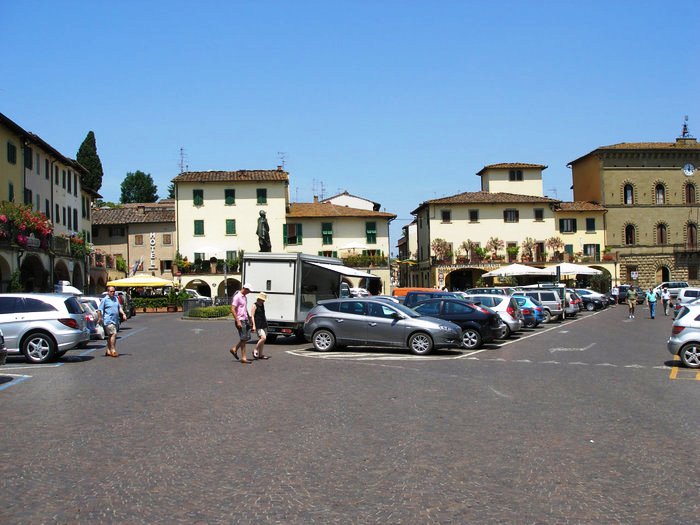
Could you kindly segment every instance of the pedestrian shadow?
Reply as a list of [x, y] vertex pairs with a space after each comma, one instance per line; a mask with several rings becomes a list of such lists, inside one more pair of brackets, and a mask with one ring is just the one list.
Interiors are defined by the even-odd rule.
[[64, 355], [57, 360], [57, 362], [66, 364], [77, 363], [87, 362], [93, 360], [95, 356], [89, 355]]

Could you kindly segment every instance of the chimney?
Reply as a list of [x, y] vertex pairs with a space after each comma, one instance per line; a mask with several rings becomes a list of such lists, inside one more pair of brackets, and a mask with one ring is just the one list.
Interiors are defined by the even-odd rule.
[[315, 195], [313, 197], [313, 203], [316, 203], [314, 204], [318, 203], [318, 197], [319, 196]]
[[145, 206], [143, 205], [138, 205], [137, 208], [137, 212], [142, 215], [145, 214]]
[[277, 171], [282, 171], [283, 169], [284, 168], [280, 165], [277, 166]]

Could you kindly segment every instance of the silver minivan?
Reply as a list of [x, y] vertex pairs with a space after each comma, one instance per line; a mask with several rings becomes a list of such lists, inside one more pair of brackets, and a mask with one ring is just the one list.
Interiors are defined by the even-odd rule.
[[8, 355], [23, 354], [29, 363], [44, 363], [60, 357], [69, 350], [90, 339], [90, 333], [86, 326], [85, 313], [77, 298], [71, 294], [16, 293], [0, 294], [0, 328], [3, 332]]
[[563, 303], [558, 291], [555, 289], [533, 289], [524, 288], [515, 292], [514, 295], [527, 296], [536, 299], [543, 304], [543, 313], [545, 317], [544, 322], [547, 323], [560, 318], [564, 312]]

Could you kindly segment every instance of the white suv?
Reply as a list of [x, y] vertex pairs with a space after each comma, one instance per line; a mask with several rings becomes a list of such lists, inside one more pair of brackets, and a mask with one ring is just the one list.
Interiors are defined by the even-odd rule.
[[0, 329], [3, 333], [8, 355], [24, 354], [27, 361], [33, 363], [44, 363], [60, 357], [69, 350], [90, 339], [90, 333], [86, 326], [84, 310], [74, 295], [67, 294], [13, 293], [11, 294], [0, 294]]

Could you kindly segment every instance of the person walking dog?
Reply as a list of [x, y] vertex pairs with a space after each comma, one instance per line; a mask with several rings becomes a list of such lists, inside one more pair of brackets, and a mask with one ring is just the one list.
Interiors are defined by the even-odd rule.
[[[240, 360], [241, 364], [250, 364], [253, 362], [247, 359], [246, 350], [246, 345], [251, 337], [251, 328], [246, 296], [250, 293], [252, 286], [250, 283], [245, 283], [241, 289], [234, 294], [231, 306], [231, 310], [239, 336], [239, 340], [237, 344], [229, 350], [236, 360]], [[239, 348], [241, 352], [240, 359], [238, 353]]]
[[265, 311], [265, 303], [267, 299], [267, 294], [264, 292], [260, 292], [257, 297], [256, 300], [251, 309], [251, 314], [253, 325], [253, 331], [259, 337], [253, 352], [255, 359], [266, 360], [270, 358], [263, 354], [264, 345], [266, 341], [266, 333], [268, 326]]

